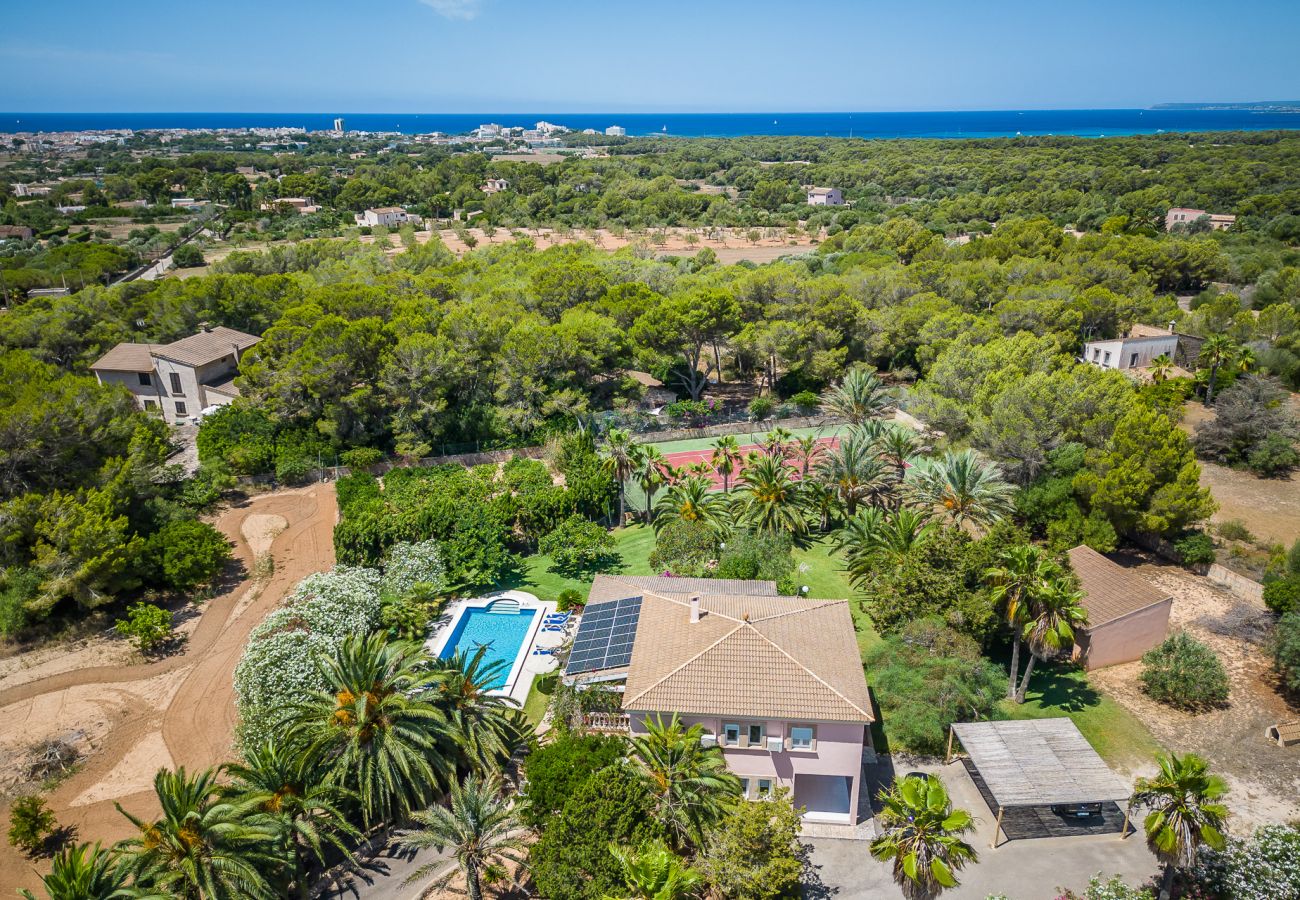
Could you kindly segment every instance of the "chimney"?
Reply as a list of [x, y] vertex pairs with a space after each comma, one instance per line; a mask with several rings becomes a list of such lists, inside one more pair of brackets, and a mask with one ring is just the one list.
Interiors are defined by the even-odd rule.
[[1175, 320], [1170, 320], [1168, 328], [1170, 334], [1175, 334]]
[[689, 600], [690, 612], [690, 622], [695, 623], [699, 622], [701, 617], [701, 595], [692, 595]]

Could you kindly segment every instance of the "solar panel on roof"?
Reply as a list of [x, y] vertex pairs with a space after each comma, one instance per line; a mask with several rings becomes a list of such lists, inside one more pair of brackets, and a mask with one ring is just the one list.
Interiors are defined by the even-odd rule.
[[642, 598], [638, 596], [588, 605], [581, 618], [566, 668], [566, 674], [576, 674], [598, 670], [624, 667], [629, 664], [638, 623]]

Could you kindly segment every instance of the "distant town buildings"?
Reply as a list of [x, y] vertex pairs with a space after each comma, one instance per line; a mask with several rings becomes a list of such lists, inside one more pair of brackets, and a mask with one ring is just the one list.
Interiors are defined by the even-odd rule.
[[481, 187], [481, 191], [486, 194], [493, 194], [504, 191], [509, 189], [509, 181], [505, 179], [487, 179]]
[[619, 126], [610, 126], [605, 129], [605, 136], [626, 136], [626, 128]]
[[169, 424], [180, 424], [208, 409], [227, 405], [239, 396], [239, 389], [233, 384], [243, 352], [260, 341], [259, 337], [227, 328], [205, 326], [196, 334], [169, 344], [119, 343], [90, 367], [101, 384], [120, 384], [130, 391], [141, 409], [160, 413]]
[[340, 117], [336, 117], [333, 121], [333, 133], [336, 135], [341, 136], [346, 132], [344, 118]]
[[1176, 333], [1171, 322], [1169, 329], [1136, 323], [1127, 337], [1087, 342], [1084, 348], [1083, 361], [1102, 368], [1123, 371], [1138, 377], [1144, 376], [1155, 358], [1166, 356], [1174, 366], [1182, 370], [1169, 374], [1186, 375], [1194, 367], [1203, 342], [1203, 338]]
[[1230, 228], [1235, 224], [1236, 216], [1228, 214], [1213, 214], [1201, 209], [1183, 208], [1173, 208], [1168, 211], [1165, 221], [1166, 232], [1172, 232], [1177, 227], [1186, 228], [1204, 217], [1208, 218], [1208, 225], [1213, 230], [1225, 230]]
[[361, 215], [356, 217], [357, 224], [365, 226], [388, 226], [401, 225], [409, 222], [417, 224], [422, 221], [419, 216], [410, 214], [404, 209], [400, 207], [382, 207], [365, 210]]
[[811, 186], [806, 189], [806, 204], [817, 206], [839, 206], [844, 205], [842, 194], [838, 188], [816, 187]]
[[494, 123], [487, 123], [479, 126], [476, 132], [478, 137], [485, 139], [494, 139], [502, 136], [502, 126]]
[[308, 215], [319, 211], [321, 207], [314, 204], [311, 198], [295, 197], [279, 198], [261, 203], [259, 208], [263, 211], [280, 211], [290, 209], [294, 210], [300, 215]]

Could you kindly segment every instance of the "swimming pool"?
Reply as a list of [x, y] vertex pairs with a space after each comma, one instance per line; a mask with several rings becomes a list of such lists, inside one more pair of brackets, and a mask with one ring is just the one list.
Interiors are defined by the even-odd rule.
[[471, 606], [463, 609], [451, 633], [438, 653], [439, 658], [447, 659], [458, 651], [471, 655], [481, 646], [485, 646], [484, 665], [502, 661], [506, 664], [488, 686], [492, 690], [502, 690], [512, 682], [514, 673], [520, 663], [539, 610], [535, 609], [502, 610], [496, 611], [489, 607]]

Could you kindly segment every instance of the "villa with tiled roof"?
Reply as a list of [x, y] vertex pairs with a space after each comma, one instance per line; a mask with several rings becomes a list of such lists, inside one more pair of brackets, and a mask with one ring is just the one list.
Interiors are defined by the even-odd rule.
[[706, 743], [721, 745], [729, 768], [742, 779], [748, 797], [757, 800], [780, 785], [792, 789], [794, 804], [805, 807], [808, 821], [855, 825], [864, 753], [871, 754], [872, 707], [847, 601], [780, 597], [773, 582], [599, 576], [594, 584], [564, 673], [570, 681], [622, 686], [622, 703], [631, 733], [643, 732], [646, 718], [680, 716], [685, 723], [704, 727]]

